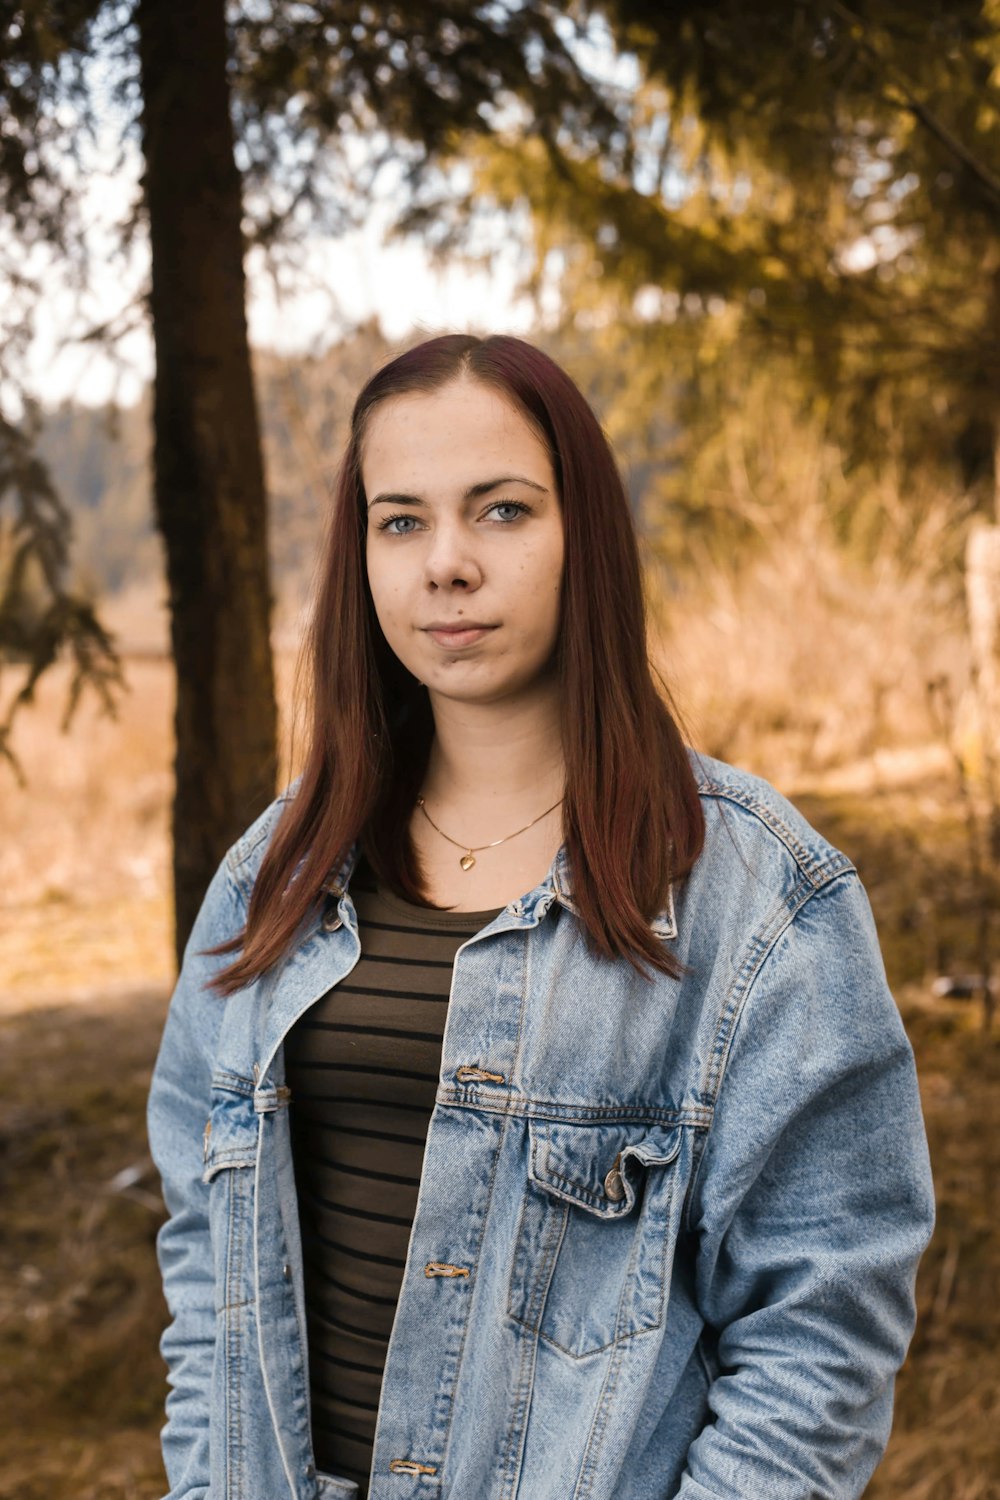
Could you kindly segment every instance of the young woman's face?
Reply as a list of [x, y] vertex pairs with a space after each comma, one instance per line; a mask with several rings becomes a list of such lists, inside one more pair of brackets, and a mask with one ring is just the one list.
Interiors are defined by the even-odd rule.
[[389, 398], [373, 411], [363, 448], [362, 475], [368, 507], [367, 570], [377, 616], [393, 653], [435, 696], [483, 703], [500, 702], [536, 687], [551, 665], [559, 624], [559, 596], [563, 564], [563, 524], [548, 448], [522, 414], [491, 387], [463, 378], [434, 391]]

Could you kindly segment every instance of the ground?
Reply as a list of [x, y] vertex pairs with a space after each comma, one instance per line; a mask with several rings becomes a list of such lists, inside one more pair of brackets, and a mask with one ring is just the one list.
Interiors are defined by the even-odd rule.
[[[145, 1140], [144, 1099], [169, 993], [170, 941], [166, 892], [167, 701], [152, 664], [146, 681], [139, 672], [126, 722], [106, 744], [101, 726], [89, 725], [84, 769], [38, 756], [25, 794], [5, 790], [0, 807], [0, 1177], [4, 1208], [0, 1264], [0, 1500], [155, 1500], [164, 1493], [158, 1441], [166, 1383], [156, 1344], [165, 1318], [153, 1245], [162, 1210]], [[888, 779], [876, 769], [796, 798], [813, 822], [856, 861], [872, 899], [889, 971], [917, 1056], [939, 1203], [938, 1230], [920, 1268], [918, 1330], [898, 1383], [895, 1426], [887, 1455], [867, 1493], [874, 1500], [987, 1500], [1000, 1494], [1000, 1255], [995, 1186], [1000, 1155], [1000, 1036], [984, 1034], [976, 1002], [935, 999], [929, 982], [937, 971], [968, 971], [981, 892], [970, 869], [961, 804], [944, 762], [931, 759], [928, 774]], [[116, 767], [114, 830], [105, 779], [92, 765], [111, 756]], [[129, 770], [129, 753], [143, 762], [144, 775]]]

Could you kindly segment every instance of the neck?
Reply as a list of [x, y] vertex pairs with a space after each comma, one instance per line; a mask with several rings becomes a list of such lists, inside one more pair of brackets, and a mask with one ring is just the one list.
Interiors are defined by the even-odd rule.
[[558, 696], [555, 684], [543, 684], [532, 695], [521, 695], [515, 703], [479, 704], [432, 698], [435, 732], [423, 791], [430, 804], [476, 807], [485, 812], [541, 812], [562, 796], [565, 785]]

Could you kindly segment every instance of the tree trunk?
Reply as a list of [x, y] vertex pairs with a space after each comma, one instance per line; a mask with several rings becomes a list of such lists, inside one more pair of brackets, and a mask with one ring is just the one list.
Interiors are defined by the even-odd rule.
[[273, 796], [276, 760], [276, 713], [269, 627], [271, 606], [263, 467], [246, 327], [240, 185], [229, 106], [224, 0], [139, 0], [137, 11], [143, 104], [144, 187], [152, 254], [152, 313], [156, 359], [154, 414], [154, 488], [157, 523], [166, 547], [173, 653], [176, 671], [176, 776], [173, 823], [176, 946], [179, 959], [209, 880], [227, 848]]

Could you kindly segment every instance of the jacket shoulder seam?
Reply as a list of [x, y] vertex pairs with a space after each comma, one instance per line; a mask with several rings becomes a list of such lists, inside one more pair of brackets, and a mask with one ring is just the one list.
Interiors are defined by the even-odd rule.
[[830, 874], [820, 883], [801, 883], [790, 893], [772, 924], [771, 931], [754, 940], [749, 954], [730, 989], [727, 1003], [718, 1018], [709, 1066], [706, 1073], [705, 1094], [714, 1109], [731, 1050], [749, 995], [772, 957], [779, 940], [797, 920], [801, 913], [812, 900], [839, 880], [857, 876], [853, 866], [847, 861], [842, 868]]
[[821, 857], [812, 852], [795, 834], [775, 809], [748, 791], [706, 778], [699, 778], [698, 790], [701, 797], [731, 804], [757, 820], [784, 846], [813, 890], [818, 890], [840, 875], [854, 870], [855, 866], [847, 855], [828, 844]]
[[294, 799], [295, 783], [273, 801], [262, 817], [235, 842], [227, 852], [226, 861], [232, 879], [248, 904], [251, 896], [256, 870], [253, 866], [255, 854], [270, 838], [273, 833], [276, 821], [286, 803]]

